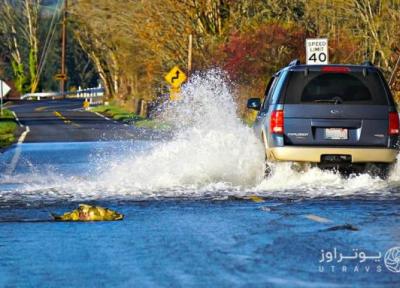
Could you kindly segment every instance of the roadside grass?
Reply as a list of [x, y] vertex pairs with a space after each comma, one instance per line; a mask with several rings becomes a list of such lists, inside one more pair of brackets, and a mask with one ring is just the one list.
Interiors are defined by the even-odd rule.
[[131, 124], [133, 124], [137, 127], [142, 128], [154, 129], [165, 130], [169, 128], [169, 125], [158, 120], [154, 119], [149, 119], [128, 111], [122, 108], [115, 105], [102, 105], [91, 108], [91, 112], [97, 112], [115, 120], [120, 121]]
[[[161, 121], [157, 119], [148, 119], [126, 110], [118, 106], [110, 104], [112, 105], [101, 105], [90, 108], [92, 112], [97, 112], [115, 120], [120, 121], [127, 123], [132, 124], [139, 128], [144, 128], [160, 130], [167, 130], [171, 128], [169, 124]], [[242, 119], [243, 123], [248, 126], [251, 127], [253, 124], [257, 113], [250, 112], [243, 116]]]
[[242, 119], [243, 123], [246, 125], [250, 127], [252, 127], [255, 121], [253, 119], [247, 118], [246, 117]]
[[14, 132], [16, 131], [17, 127], [17, 123], [15, 122], [15, 118], [11, 111], [7, 109], [3, 109], [3, 116], [0, 116], [0, 148], [3, 148], [8, 146], [12, 144], [15, 140], [15, 136]]
[[257, 114], [257, 112], [253, 110], [248, 110], [241, 118], [244, 124], [250, 127], [252, 127], [255, 121]]

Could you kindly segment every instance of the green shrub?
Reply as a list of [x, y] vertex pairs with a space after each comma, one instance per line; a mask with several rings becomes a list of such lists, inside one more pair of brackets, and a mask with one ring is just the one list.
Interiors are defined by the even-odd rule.
[[10, 145], [15, 141], [15, 137], [14, 132], [15, 132], [17, 128], [17, 124], [15, 121], [14, 114], [9, 110], [4, 108], [3, 112], [3, 116], [0, 116], [0, 148], [3, 148]]

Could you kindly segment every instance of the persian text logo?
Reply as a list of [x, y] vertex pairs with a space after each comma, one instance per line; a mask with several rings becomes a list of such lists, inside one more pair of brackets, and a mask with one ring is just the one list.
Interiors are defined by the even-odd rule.
[[400, 247], [393, 247], [387, 251], [384, 257], [384, 262], [387, 269], [392, 272], [399, 273], [400, 271]]

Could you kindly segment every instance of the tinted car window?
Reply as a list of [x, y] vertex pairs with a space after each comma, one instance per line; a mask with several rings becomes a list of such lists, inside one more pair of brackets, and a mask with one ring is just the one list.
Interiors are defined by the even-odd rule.
[[262, 109], [265, 109], [267, 106], [267, 104], [269, 100], [269, 91], [270, 91], [272, 86], [275, 79], [275, 77], [272, 77], [269, 81], [266, 88], [264, 95], [264, 101], [263, 99]]
[[278, 80], [278, 76], [274, 76], [269, 82], [266, 89], [265, 94], [265, 96], [263, 104], [263, 110], [267, 108], [271, 101], [271, 97], [273, 92], [274, 91]]
[[285, 100], [286, 104], [314, 103], [317, 104], [364, 104], [383, 105], [388, 104], [387, 97], [383, 84], [379, 76], [376, 72], [369, 72], [365, 77], [362, 72], [340, 73], [332, 73], [310, 72], [306, 75], [303, 71], [291, 71], [289, 77]]

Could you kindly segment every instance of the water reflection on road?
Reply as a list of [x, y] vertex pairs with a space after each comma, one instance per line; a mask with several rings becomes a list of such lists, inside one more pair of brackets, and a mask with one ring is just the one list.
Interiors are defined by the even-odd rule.
[[[242, 186], [236, 183], [207, 181], [154, 188], [133, 183], [141, 179], [134, 176], [137, 166], [130, 166], [131, 178], [127, 177], [124, 183], [114, 183], [121, 178], [111, 173], [128, 173], [126, 167], [119, 167], [115, 164], [139, 163], [137, 157], [148, 157], [152, 150], [160, 147], [160, 143], [141, 141], [119, 142], [55, 143], [23, 144], [17, 165], [10, 175], [5, 173], [15, 153], [15, 147], [1, 155], [0, 200], [0, 286], [60, 286], [81, 285], [96, 286], [106, 282], [116, 286], [195, 286], [199, 287], [242, 285], [291, 287], [352, 286], [394, 286], [398, 281], [397, 274], [387, 270], [383, 262], [361, 263], [357, 260], [349, 260], [345, 263], [320, 263], [321, 251], [339, 250], [351, 256], [355, 248], [369, 255], [384, 254], [389, 248], [400, 245], [398, 226], [400, 220], [398, 186], [395, 180], [387, 182], [364, 175], [348, 180], [329, 172], [310, 171], [311, 175], [291, 174], [283, 167], [278, 168], [282, 176], [258, 182], [257, 174], [252, 185], [248, 179]], [[125, 214], [125, 221], [104, 223], [56, 223], [50, 221], [50, 212], [60, 213], [75, 208], [79, 202], [91, 203], [110, 207]], [[255, 194], [263, 196], [263, 201], [255, 202], [242, 196]], [[154, 171], [155, 177], [160, 177], [166, 171]], [[143, 179], [142, 185], [150, 183], [149, 179]], [[354, 232], [344, 224], [357, 228]], [[295, 187], [292, 178], [298, 181]], [[283, 182], [290, 188], [284, 189]]]

